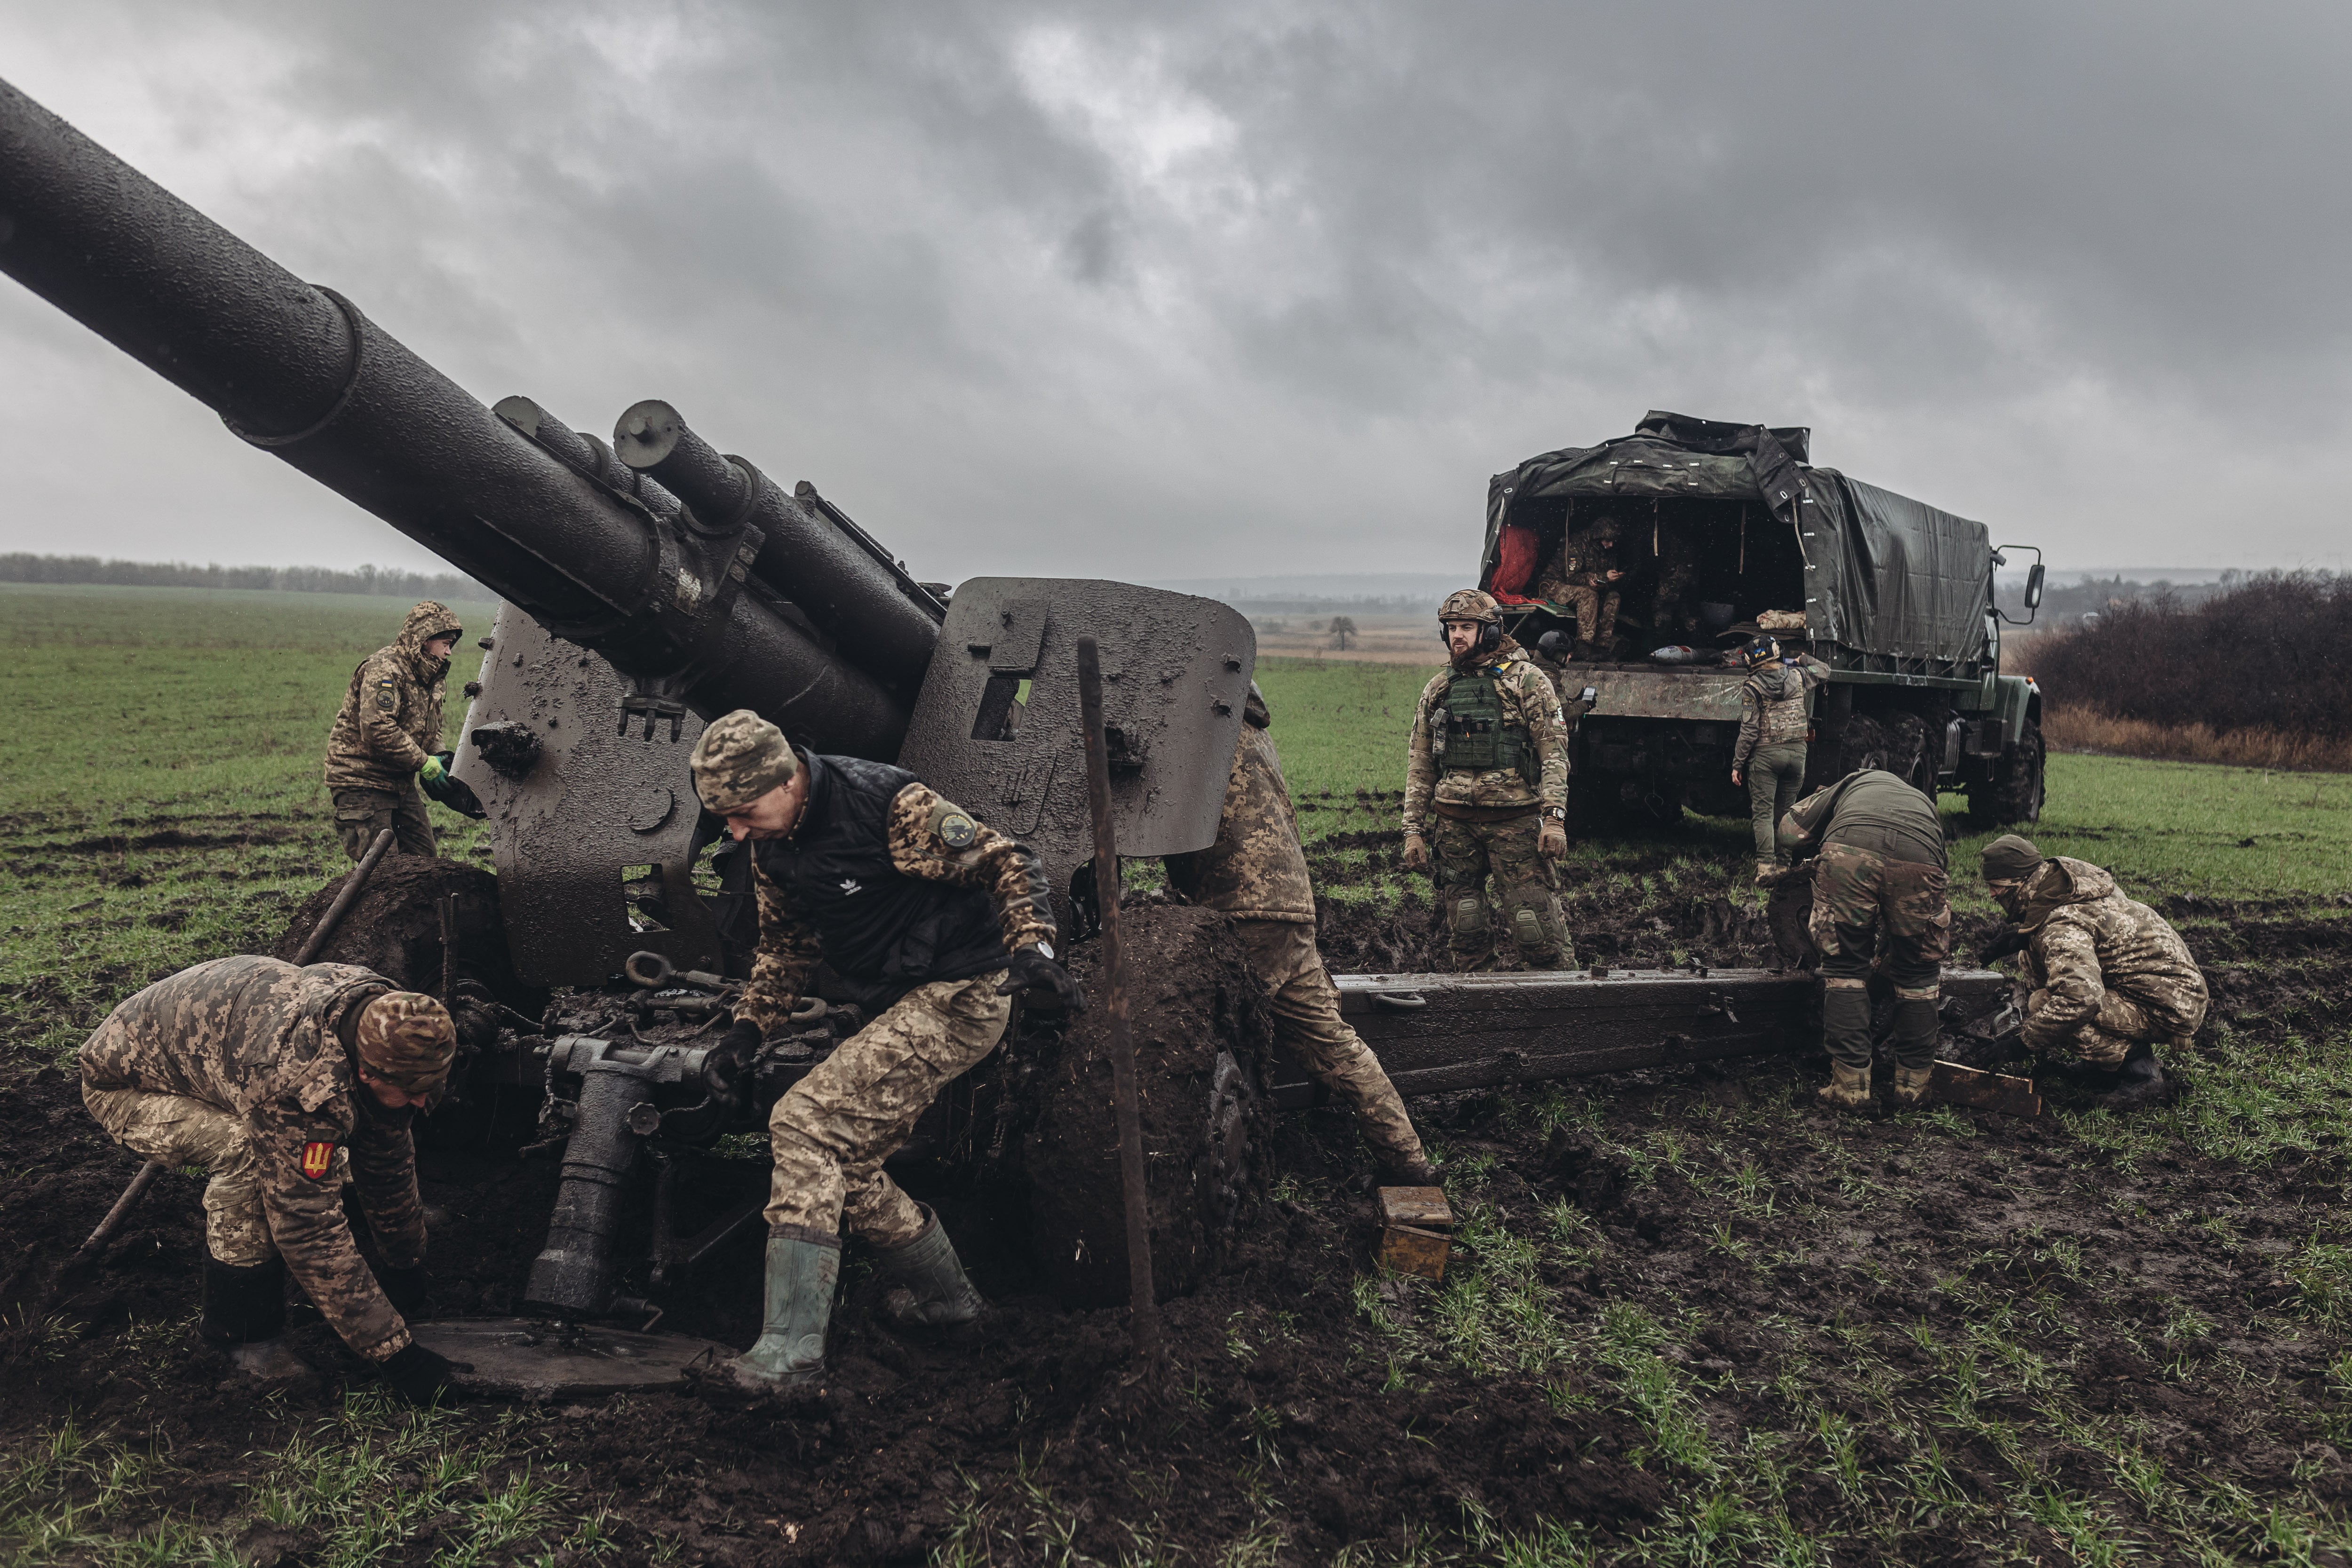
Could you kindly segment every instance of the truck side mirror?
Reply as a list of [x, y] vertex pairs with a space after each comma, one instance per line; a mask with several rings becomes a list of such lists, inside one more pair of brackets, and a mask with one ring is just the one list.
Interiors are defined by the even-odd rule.
[[2037, 610], [2042, 596], [2045, 568], [2042, 563], [2037, 562], [2030, 570], [2023, 594], [2023, 606], [2031, 613]]

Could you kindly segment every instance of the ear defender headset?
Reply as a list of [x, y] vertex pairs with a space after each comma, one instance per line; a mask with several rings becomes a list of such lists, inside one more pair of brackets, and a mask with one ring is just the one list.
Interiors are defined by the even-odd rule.
[[[1503, 631], [1497, 621], [1480, 621], [1475, 623], [1478, 627], [1478, 634], [1474, 651], [1483, 654], [1494, 651], [1499, 645]], [[1440, 620], [1440, 641], [1450, 648], [1450, 626], [1454, 623]]]

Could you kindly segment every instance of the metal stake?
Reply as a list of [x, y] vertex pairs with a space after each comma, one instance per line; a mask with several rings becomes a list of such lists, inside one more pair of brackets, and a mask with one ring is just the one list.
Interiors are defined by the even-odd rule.
[[1121, 931], [1119, 876], [1112, 816], [1098, 643], [1092, 636], [1076, 638], [1076, 658], [1093, 831], [1095, 882], [1105, 954], [1106, 1001], [1125, 1208], [1134, 1342], [1138, 1358], [1157, 1364], [1164, 1353], [1152, 1274], [1148, 1202], [1137, 1079]]
[[296, 967], [309, 966], [331, 936], [394, 839], [394, 830], [388, 828], [380, 832], [293, 960]]

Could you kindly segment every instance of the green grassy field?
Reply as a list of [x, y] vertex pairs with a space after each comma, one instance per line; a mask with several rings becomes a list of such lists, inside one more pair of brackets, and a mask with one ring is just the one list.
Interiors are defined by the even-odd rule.
[[[1441, 1288], [1357, 1272], [1349, 1331], [1385, 1394], [1502, 1377], [1542, 1378], [1563, 1415], [1603, 1415], [1640, 1428], [1631, 1459], [1667, 1483], [1666, 1508], [1632, 1541], [1576, 1523], [1511, 1535], [1458, 1498], [1426, 1499], [1427, 1530], [1349, 1550], [1353, 1563], [2352, 1562], [2344, 1491], [2314, 1490], [2352, 1447], [2352, 1251], [2342, 1243], [2352, 1058], [2336, 952], [2352, 897], [2352, 778], [2058, 755], [2039, 844], [2112, 867], [2136, 895], [2207, 900], [2181, 919], [2218, 963], [2215, 1039], [2175, 1070], [2190, 1092], [2175, 1107], [2121, 1119], [2068, 1100], [2031, 1147], [1948, 1107], [1859, 1126], [1815, 1112], [1803, 1070], [1778, 1062], [1705, 1082], [1544, 1084], [1428, 1114], [1465, 1226], [1460, 1264]], [[353, 597], [159, 590], [0, 588], [0, 690], [15, 721], [0, 795], [0, 1051], [16, 1070], [62, 1062], [117, 998], [174, 967], [268, 942], [296, 902], [339, 871], [319, 755], [353, 663], [396, 631], [404, 604]], [[138, 1411], [0, 1443], [0, 1563], [257, 1562], [280, 1529], [307, 1563], [666, 1561], [659, 1541], [607, 1531], [610, 1479], [549, 1466], [531, 1421], [477, 1410], [415, 1416], [365, 1391], [285, 1427], [228, 1477], [193, 1478], [146, 1440]], [[1427, 669], [1271, 659], [1259, 670], [1295, 795], [1336, 900], [1379, 906], [1402, 899], [1391, 834], [1412, 706]], [[1746, 824], [1693, 817], [1636, 846], [1580, 840], [1568, 879], [1638, 878], [1656, 900], [1748, 901]], [[971, 1482], [968, 1513], [934, 1561], [1076, 1563], [1070, 1512], [1033, 1486]], [[1592, 1140], [1666, 1231], [1645, 1241], [1535, 1185], [1546, 1132]], [[68, 1322], [28, 1317], [10, 1329], [10, 1356], [168, 1360], [187, 1323], [139, 1321], [86, 1346]], [[1218, 1562], [1284, 1563], [1282, 1508], [1267, 1504]], [[1268, 1444], [1233, 1461], [1253, 1495], [1273, 1498], [1283, 1412], [1269, 1402]], [[1236, 1358], [1291, 1332], [1289, 1302], [1233, 1325]], [[2021, 1205], [1997, 1243], [1947, 1246], [1958, 1215]], [[1981, 917], [1973, 837], [1954, 824], [1955, 904]], [[1333, 1211], [1352, 1200], [1337, 1180], [1283, 1178], [1278, 1200]], [[2268, 1483], [2221, 1472], [2231, 1447], [2286, 1452]], [[2209, 1461], [2175, 1458], [2179, 1406], [2218, 1433]], [[458, 605], [469, 626], [451, 689], [473, 674], [488, 606]], [[1715, 1297], [1721, 1282], [1803, 1305], [1763, 1313]], [[436, 809], [450, 853], [487, 853], [476, 829]], [[197, 1520], [184, 1501], [197, 1480], [236, 1500]], [[1176, 1562], [1139, 1531], [1127, 1561]], [[38, 1164], [13, 1153], [0, 1180], [36, 1182]], [[2122, 1356], [2148, 1397], [2119, 1395]]]

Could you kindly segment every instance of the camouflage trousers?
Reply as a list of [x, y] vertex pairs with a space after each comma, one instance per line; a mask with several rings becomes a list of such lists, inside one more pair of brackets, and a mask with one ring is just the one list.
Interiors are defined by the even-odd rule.
[[1573, 608], [1579, 640], [1597, 646], [1604, 657], [1614, 636], [1615, 624], [1621, 602], [1621, 591], [1615, 588], [1603, 589], [1588, 586], [1567, 586], [1559, 591], [1558, 601]]
[[2027, 1042], [2042, 1051], [2054, 1047], [2071, 1050], [2088, 1065], [2111, 1068], [2120, 1066], [2138, 1043], [2187, 1047], [2204, 1018], [2201, 1005], [2192, 1015], [2178, 1007], [2153, 1007], [2110, 989], [2102, 994], [2095, 1017], [2054, 1031], [2035, 1026], [2036, 1015], [2046, 1005], [2047, 992], [2038, 990], [2029, 993], [2025, 1005]]
[[401, 853], [433, 858], [438, 852], [425, 802], [413, 783], [402, 790], [336, 789], [331, 795], [337, 836], [348, 858], [355, 862], [361, 859], [378, 834], [388, 827], [395, 832], [394, 849]]
[[[1526, 967], [1541, 970], [1559, 967], [1564, 949], [1564, 919], [1556, 895], [1552, 863], [1537, 852], [1541, 818], [1533, 809], [1523, 816], [1496, 822], [1472, 822], [1439, 816], [1433, 822], [1433, 847], [1437, 866], [1439, 894], [1445, 907], [1456, 969], [1476, 970], [1495, 967], [1501, 935], [1493, 929], [1492, 907], [1500, 905], [1507, 935]], [[1486, 887], [1491, 875], [1492, 900]]]
[[1777, 825], [1799, 801], [1806, 768], [1806, 748], [1801, 744], [1761, 746], [1751, 754], [1745, 774], [1749, 794], [1756, 860], [1788, 865], [1791, 858], [1789, 850], [1778, 844]]
[[1012, 998], [996, 994], [1006, 972], [999, 969], [976, 978], [937, 982], [915, 988], [837, 1048], [775, 1102], [769, 1121], [774, 1166], [766, 1218], [772, 1237], [830, 1241], [845, 1231], [881, 1247], [901, 1246], [915, 1239], [927, 1226], [925, 1213], [882, 1170], [882, 1162], [901, 1146], [941, 1090], [995, 1048], [1008, 1023]]
[[[82, 1096], [94, 1119], [123, 1147], [172, 1167], [200, 1166], [210, 1174], [203, 1197], [208, 1253], [215, 1261], [233, 1267], [251, 1267], [268, 1261], [278, 1250], [271, 1237], [248, 1122], [214, 1105], [198, 1100], [135, 1089], [98, 1089], [85, 1083]], [[334, 1152], [335, 1181], [350, 1181], [347, 1150], [339, 1143]]]
[[1309, 922], [1254, 920], [1236, 922], [1241, 942], [1273, 1016], [1276, 1040], [1299, 1064], [1353, 1108], [1363, 1137], [1386, 1164], [1398, 1167], [1423, 1160], [1423, 1148], [1400, 1097], [1375, 1056], [1339, 1015], [1339, 997], [1317, 949], [1314, 926]]
[[1937, 994], [1941, 967], [1949, 953], [1951, 921], [1945, 870], [1931, 865], [1894, 859], [1879, 852], [1832, 842], [1819, 852], [1809, 931], [1822, 955], [1821, 973], [1828, 981], [1864, 984], [1874, 968], [1893, 982], [1899, 998]]

